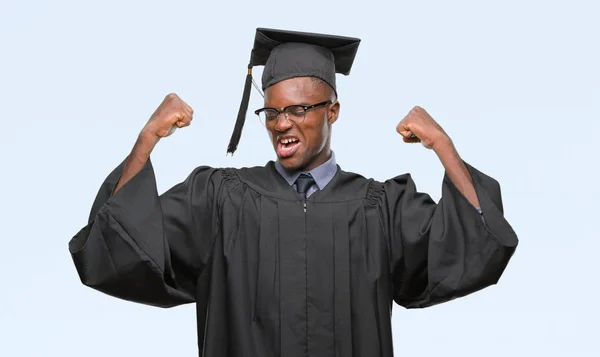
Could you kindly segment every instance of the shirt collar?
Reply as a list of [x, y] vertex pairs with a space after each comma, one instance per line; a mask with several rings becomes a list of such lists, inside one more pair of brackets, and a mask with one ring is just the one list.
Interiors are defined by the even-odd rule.
[[309, 174], [312, 176], [319, 190], [323, 190], [326, 185], [332, 180], [335, 175], [337, 171], [337, 165], [335, 155], [332, 150], [331, 157], [326, 162], [319, 166], [311, 170], [307, 171], [288, 171], [284, 169], [278, 159], [275, 163], [276, 169], [280, 174], [288, 183], [291, 187], [297, 179], [302, 173]]

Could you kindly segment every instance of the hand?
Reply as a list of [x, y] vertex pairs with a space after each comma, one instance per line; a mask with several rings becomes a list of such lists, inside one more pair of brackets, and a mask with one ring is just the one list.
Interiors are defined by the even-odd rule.
[[407, 143], [416, 143], [420, 142], [428, 149], [434, 148], [440, 143], [445, 143], [450, 142], [450, 139], [442, 128], [423, 108], [416, 106], [406, 115], [398, 125], [396, 129], [403, 137], [403, 141]]
[[153, 114], [143, 129], [142, 134], [151, 137], [151, 139], [157, 141], [172, 134], [177, 128], [185, 127], [190, 125], [193, 118], [193, 109], [178, 96], [172, 93], [165, 97], [165, 98]]

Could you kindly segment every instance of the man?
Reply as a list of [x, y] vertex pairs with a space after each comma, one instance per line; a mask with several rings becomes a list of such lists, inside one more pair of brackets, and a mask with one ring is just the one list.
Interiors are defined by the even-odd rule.
[[449, 301], [497, 283], [517, 245], [517, 237], [504, 217], [499, 183], [462, 161], [446, 132], [421, 108], [414, 108], [396, 127], [405, 142], [419, 142], [436, 153], [445, 169], [441, 200], [437, 204], [426, 194], [418, 192], [410, 174], [380, 182], [341, 170], [330, 147], [331, 129], [339, 114], [335, 74], [348, 74], [358, 47], [359, 39], [258, 28], [239, 115], [228, 151], [235, 152], [245, 118], [254, 65], [265, 65], [262, 79], [265, 107], [256, 111], [270, 135], [278, 159], [263, 166], [237, 169], [198, 166], [186, 180], [158, 196], [150, 155], [158, 141], [192, 122], [193, 109], [175, 94], [168, 95], [142, 130], [129, 156], [106, 178], [93, 205], [89, 223], [70, 241], [70, 251], [83, 283], [106, 294], [144, 304], [166, 307], [197, 302], [199, 353], [204, 356], [282, 356], [392, 357], [391, 302], [410, 308], [422, 308]]

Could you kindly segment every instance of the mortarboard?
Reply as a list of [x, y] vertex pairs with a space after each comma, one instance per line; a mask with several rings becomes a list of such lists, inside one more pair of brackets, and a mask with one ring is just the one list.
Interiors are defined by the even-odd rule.
[[349, 74], [352, 67], [361, 39], [334, 35], [261, 28], [257, 28], [241, 102], [233, 133], [228, 148], [227, 152], [233, 154], [236, 150], [240, 139], [248, 108], [252, 81], [252, 68], [256, 66], [264, 66], [262, 78], [262, 91], [281, 81], [296, 77], [316, 77], [326, 82], [337, 92], [335, 77], [337, 73], [345, 75]]

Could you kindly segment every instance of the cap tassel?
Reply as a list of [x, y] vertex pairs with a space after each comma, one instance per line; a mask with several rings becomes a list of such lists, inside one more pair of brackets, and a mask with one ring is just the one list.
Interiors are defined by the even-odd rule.
[[243, 94], [237, 118], [233, 132], [228, 146], [227, 153], [232, 155], [237, 149], [238, 144], [241, 137], [242, 130], [244, 125], [249, 103], [250, 96], [251, 92], [252, 78], [252, 66], [249, 65], [244, 87]]

